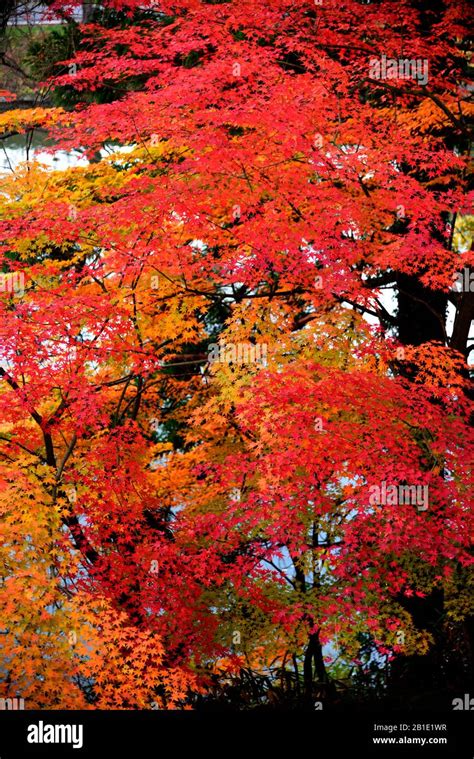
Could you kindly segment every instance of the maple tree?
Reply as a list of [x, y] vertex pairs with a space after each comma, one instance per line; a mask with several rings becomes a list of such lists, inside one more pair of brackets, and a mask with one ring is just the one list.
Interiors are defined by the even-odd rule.
[[[4, 541], [1, 553], [2, 656], [8, 673], [0, 695], [22, 695], [32, 707], [175, 708], [221, 700], [240, 708], [267, 703], [313, 705], [315, 699], [338, 701], [353, 693], [417, 700], [464, 687], [474, 670], [474, 622], [472, 602], [472, 385], [468, 368], [474, 287], [453, 287], [455, 276], [472, 266], [471, 106], [468, 100], [467, 3], [321, 1], [137, 2], [109, 0], [81, 27], [78, 51], [46, 83], [64, 107], [11, 110], [0, 115], [3, 135], [48, 129], [55, 151], [80, 149], [90, 162], [56, 172], [33, 160], [2, 179], [2, 220], [0, 495]], [[429, 80], [423, 85], [412, 76], [371, 77], [372, 60], [426, 60]], [[70, 3], [53, 2], [51, 9], [67, 14]], [[416, 495], [403, 500], [399, 487]]]

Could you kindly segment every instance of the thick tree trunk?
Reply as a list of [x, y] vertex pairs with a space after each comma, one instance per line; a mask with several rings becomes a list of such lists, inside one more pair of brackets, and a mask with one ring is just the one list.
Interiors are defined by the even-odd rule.
[[[443, 590], [437, 590], [424, 598], [397, 597], [397, 601], [409, 612], [416, 628], [430, 634], [433, 642], [426, 654], [409, 656], [399, 655], [391, 666], [388, 685], [389, 693], [392, 698], [405, 700], [412, 697], [427, 707], [431, 699], [434, 705], [439, 704], [440, 693], [467, 686], [465, 677], [473, 676], [474, 624], [468, 620], [462, 625], [448, 627], [444, 606]], [[447, 301], [446, 293], [432, 291], [424, 287], [417, 278], [402, 274], [398, 276], [398, 335], [400, 342], [406, 345], [419, 345], [431, 341], [447, 342], [444, 329]], [[413, 378], [417, 368], [410, 365], [407, 369], [401, 368], [401, 372]], [[464, 353], [465, 347], [458, 344], [457, 349]], [[462, 332], [467, 340], [465, 326]], [[459, 644], [462, 637], [466, 645]]]
[[94, 8], [94, 4], [92, 0], [87, 0], [82, 3], [82, 23], [88, 23], [91, 19], [93, 14]]

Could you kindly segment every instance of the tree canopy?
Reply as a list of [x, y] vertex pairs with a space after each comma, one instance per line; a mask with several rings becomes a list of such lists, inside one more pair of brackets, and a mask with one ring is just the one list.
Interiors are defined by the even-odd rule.
[[62, 34], [74, 35], [74, 52], [41, 68], [43, 92], [52, 93], [55, 104], [1, 112], [0, 137], [46, 129], [53, 142], [49, 151], [80, 150], [89, 161], [58, 171], [32, 160], [1, 177], [0, 503], [2, 527], [0, 603], [3, 695], [22, 695], [31, 708], [180, 708], [217, 702], [240, 708], [377, 698], [413, 701], [459, 690], [474, 673], [474, 630], [472, 576], [473, 389], [469, 363], [474, 302], [472, 235], [472, 105], [469, 100], [468, 4], [460, 1], [365, 2], [352, 0], [104, 1], [88, 14], [88, 23], [67, 22], [71, 2], [49, 3], [66, 21]]

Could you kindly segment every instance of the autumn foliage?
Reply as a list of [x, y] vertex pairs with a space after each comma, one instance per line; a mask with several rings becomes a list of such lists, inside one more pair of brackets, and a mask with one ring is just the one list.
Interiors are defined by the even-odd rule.
[[[155, 2], [106, 1], [80, 30], [81, 45], [44, 86], [64, 104], [0, 113], [3, 135], [47, 128], [57, 150], [80, 150], [90, 160], [60, 171], [32, 161], [1, 177], [0, 507], [2, 526], [0, 605], [2, 696], [23, 696], [29, 708], [190, 708], [213, 701], [241, 708], [383, 697], [411, 702], [464, 688], [474, 670], [474, 620], [472, 576], [473, 392], [468, 365], [474, 289], [452, 287], [457, 274], [472, 267], [472, 172], [466, 3], [260, 0]], [[429, 77], [425, 86], [412, 77], [371, 78], [373, 58], [427, 60]], [[392, 496], [401, 486], [427, 495], [427, 501]], [[70, 3], [54, 2], [66, 15]]]

